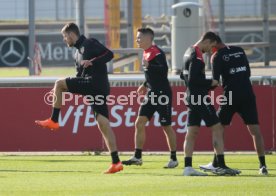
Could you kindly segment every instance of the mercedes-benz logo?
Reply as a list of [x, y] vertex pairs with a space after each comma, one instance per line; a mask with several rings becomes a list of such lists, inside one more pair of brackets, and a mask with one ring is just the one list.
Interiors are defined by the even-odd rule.
[[[253, 62], [259, 61], [263, 61], [264, 57], [264, 50], [263, 48], [259, 48], [255, 47], [248, 50], [247, 55], [249, 60]], [[263, 40], [262, 36], [256, 33], [251, 33], [247, 34], [241, 38], [240, 42], [252, 42], [250, 43], [262, 42]]]
[[235, 72], [235, 68], [230, 68], [229, 74], [230, 73], [231, 74], [235, 74], [236, 70]]
[[10, 37], [5, 39], [4, 39], [0, 45], [0, 57], [3, 63], [4, 63], [9, 66], [16, 66], [20, 64], [24, 59], [26, 54], [25, 47], [21, 40], [17, 39], [19, 38]]
[[225, 61], [229, 61], [230, 59], [231, 58], [227, 55], [223, 55], [223, 60]]

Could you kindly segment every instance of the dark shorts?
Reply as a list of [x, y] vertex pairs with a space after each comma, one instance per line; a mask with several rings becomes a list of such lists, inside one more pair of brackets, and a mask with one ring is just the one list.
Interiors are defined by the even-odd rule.
[[155, 112], [158, 112], [159, 116], [159, 121], [162, 126], [166, 126], [171, 125], [171, 116], [172, 98], [172, 94], [171, 92], [161, 93], [155, 93], [154, 95], [158, 96], [154, 98], [153, 101], [149, 98], [149, 96], [152, 91], [149, 91], [146, 96], [143, 102], [144, 103], [140, 105], [139, 112], [139, 116], [145, 116], [150, 120]]
[[104, 95], [93, 88], [92, 82], [92, 78], [88, 77], [84, 78], [80, 77], [68, 77], [67, 79], [66, 77], [66, 82], [68, 89], [69, 92], [71, 93], [83, 95], [85, 96], [86, 95], [92, 96], [95, 101], [90, 103], [91, 106], [96, 117], [99, 113], [109, 119], [109, 114], [108, 107], [106, 103], [107, 101], [106, 102], [107, 95]]
[[256, 104], [256, 100], [255, 96], [251, 96], [247, 99], [239, 100], [233, 100], [233, 101], [232, 105], [226, 104], [228, 105], [221, 105], [218, 111], [218, 115], [222, 125], [229, 125], [231, 122], [233, 115], [237, 112], [243, 120], [246, 125], [255, 124], [259, 124], [258, 117], [257, 107]]
[[219, 123], [219, 119], [216, 113], [216, 111], [213, 105], [203, 104], [205, 103], [200, 104], [196, 104], [192, 105], [193, 104], [189, 103], [188, 108], [188, 126], [199, 126], [201, 125], [201, 121], [202, 119], [205, 123], [207, 127], [210, 127], [218, 123]]

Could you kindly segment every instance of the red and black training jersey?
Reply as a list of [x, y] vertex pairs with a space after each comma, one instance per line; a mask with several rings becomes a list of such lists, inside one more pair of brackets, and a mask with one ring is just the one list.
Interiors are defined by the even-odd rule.
[[161, 90], [166, 91], [170, 91], [170, 87], [168, 79], [168, 67], [165, 54], [162, 50], [155, 45], [152, 45], [152, 46], [144, 51], [143, 55], [143, 59], [147, 61], [149, 64], [147, 68], [143, 65], [146, 81], [147, 86], [153, 91], [159, 91]]
[[242, 48], [234, 46], [227, 46], [220, 49], [215, 53], [211, 56], [211, 61], [213, 68], [213, 79], [219, 80], [222, 76], [222, 84], [225, 91], [233, 91], [233, 95], [241, 96], [245, 94], [253, 94], [252, 86], [250, 80], [250, 69], [248, 60], [244, 51]]
[[212, 81], [211, 79], [206, 79], [205, 70], [205, 64], [203, 60], [202, 53], [198, 47], [196, 46], [192, 46], [187, 49], [185, 53], [183, 58], [184, 66], [181, 74], [181, 78], [185, 81], [185, 85], [187, 86], [187, 91], [188, 95], [192, 95], [197, 94], [197, 95], [202, 94], [207, 94], [211, 87]]
[[[109, 92], [109, 83], [108, 78], [107, 67], [106, 63], [110, 61], [113, 57], [113, 52], [108, 49], [97, 40], [93, 38], [91, 38], [87, 39], [85, 36], [81, 35], [74, 46], [77, 50], [75, 56], [75, 63], [77, 72], [76, 76], [79, 77], [91, 77], [92, 79], [92, 84], [94, 85], [94, 89], [98, 89], [105, 92]], [[82, 64], [81, 63], [82, 60], [91, 60], [93, 65], [88, 67], [84, 69]]]

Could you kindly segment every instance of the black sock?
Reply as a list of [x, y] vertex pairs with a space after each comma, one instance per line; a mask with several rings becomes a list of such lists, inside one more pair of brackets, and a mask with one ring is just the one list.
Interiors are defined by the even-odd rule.
[[112, 161], [113, 164], [115, 164], [119, 162], [120, 162], [119, 155], [118, 157], [118, 153], [119, 152], [115, 151], [111, 153]]
[[186, 157], [184, 158], [185, 166], [186, 167], [192, 167], [192, 157]]
[[142, 157], [142, 149], [135, 149], [135, 153], [134, 157], [138, 159], [141, 159]]
[[171, 151], [170, 158], [171, 159], [174, 161], [177, 161], [176, 152], [177, 151]]
[[224, 158], [224, 154], [219, 154], [221, 155], [217, 155], [217, 157], [218, 167], [224, 168], [225, 167], [226, 167]]
[[259, 157], [260, 167], [260, 168], [264, 166], [265, 167], [266, 167], [265, 158], [265, 156], [259, 156], [258, 159]]
[[58, 122], [59, 112], [60, 114], [60, 108], [53, 108], [52, 113], [51, 120], [55, 121], [53, 122]]
[[216, 154], [214, 154], [212, 165], [215, 167], [218, 167], [218, 163]]

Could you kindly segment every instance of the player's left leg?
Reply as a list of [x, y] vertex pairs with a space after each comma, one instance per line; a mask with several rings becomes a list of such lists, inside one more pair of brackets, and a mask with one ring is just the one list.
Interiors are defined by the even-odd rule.
[[164, 132], [170, 152], [170, 159], [168, 163], [163, 167], [166, 168], [174, 168], [178, 166], [178, 163], [176, 155], [176, 150], [177, 146], [176, 137], [175, 131], [173, 129], [171, 125], [171, 116], [172, 110], [171, 112], [172, 104], [172, 96], [171, 92], [166, 92], [166, 94], [162, 93], [161, 92], [161, 96], [157, 98], [157, 101], [156, 110], [159, 114], [159, 120]]
[[[143, 148], [146, 138], [146, 132], [145, 134], [146, 128], [146, 124], [149, 120], [150, 117], [145, 116], [141, 116], [139, 115], [136, 120], [135, 123], [135, 134], [134, 138], [135, 144], [135, 150], [134, 155], [129, 159], [121, 162], [125, 165], [137, 165], [141, 166], [143, 164], [142, 157], [142, 152]], [[141, 115], [143, 115], [142, 113]]]
[[263, 139], [262, 135], [260, 131], [260, 128], [258, 124], [254, 124], [256, 125], [247, 125], [247, 127], [252, 137], [254, 145], [254, 147], [258, 155], [260, 166], [260, 168], [259, 173], [265, 175], [269, 174], [268, 173], [266, 166], [265, 157], [265, 152]]
[[[146, 128], [146, 124], [152, 117], [155, 111], [155, 109], [152, 104], [151, 101], [147, 101], [151, 99], [144, 99], [144, 100], [143, 104], [140, 105], [138, 117], [136, 118], [135, 125], [135, 133], [134, 137], [135, 143], [135, 150], [134, 155], [129, 159], [121, 162], [125, 165], [137, 165], [141, 166], [143, 163], [142, 156], [142, 152], [143, 148], [146, 138], [146, 132], [145, 134]], [[149, 94], [145, 95], [148, 96], [148, 95]]]
[[123, 170], [123, 166], [121, 162], [120, 161], [117, 149], [116, 143], [116, 139], [113, 131], [110, 126], [110, 123], [108, 118], [100, 114], [97, 114], [97, 123], [98, 127], [101, 132], [104, 139], [106, 145], [108, 149], [111, 154], [112, 159], [112, 163], [110, 167], [103, 173], [109, 174], [118, 172], [122, 170]]
[[266, 166], [265, 159], [264, 141], [260, 130], [258, 116], [256, 101], [256, 100], [255, 96], [250, 96], [241, 106], [239, 109], [239, 114], [242, 118], [248, 129], [252, 137], [255, 149], [258, 155], [260, 166], [259, 173], [263, 175], [267, 175], [268, 173]]
[[166, 126], [162, 126], [165, 134], [168, 145], [170, 152], [170, 161], [163, 167], [166, 168], [174, 168], [178, 166], [178, 163], [176, 153], [176, 148], [177, 144], [176, 140], [176, 136], [175, 132], [171, 126], [172, 125], [168, 125]]

